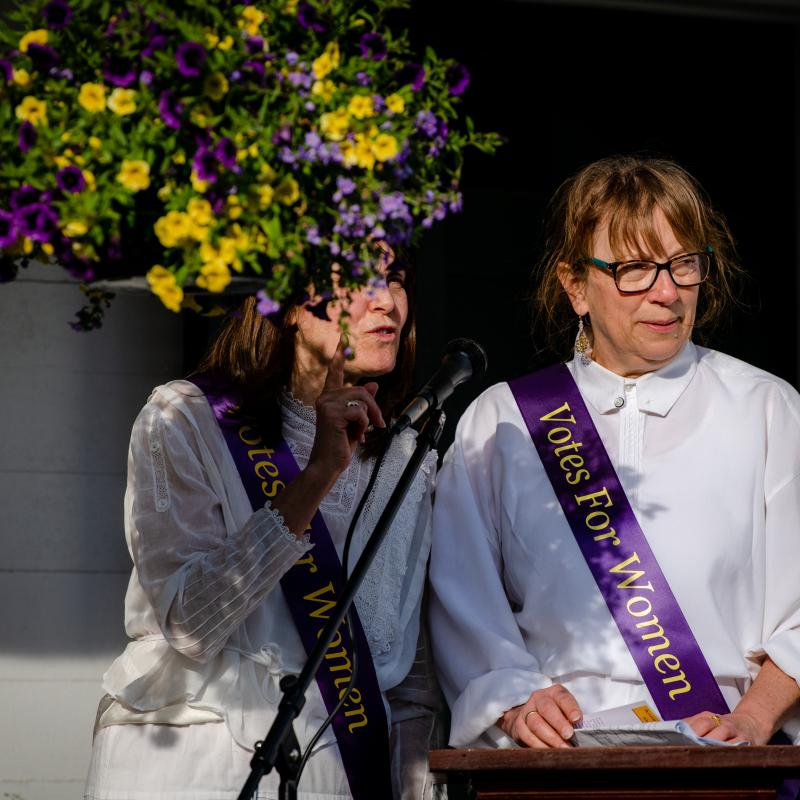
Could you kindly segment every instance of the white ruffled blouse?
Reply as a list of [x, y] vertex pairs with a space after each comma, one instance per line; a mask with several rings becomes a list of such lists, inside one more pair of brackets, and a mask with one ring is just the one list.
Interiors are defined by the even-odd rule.
[[[125, 626], [132, 641], [104, 675], [104, 689], [115, 701], [102, 712], [98, 725], [143, 722], [181, 724], [225, 721], [235, 742], [248, 749], [263, 736], [275, 715], [281, 676], [300, 671], [307, 657], [279, 585], [280, 578], [311, 546], [288, 532], [279, 514], [268, 507], [253, 512], [234, 463], [206, 399], [193, 383], [178, 381], [156, 388], [134, 424], [130, 445], [125, 510], [126, 537], [134, 565], [125, 601]], [[356, 597], [356, 605], [374, 659], [379, 686], [384, 694], [403, 680], [414, 660], [419, 630], [419, 612], [430, 543], [430, 507], [436, 456], [431, 452], [420, 470]], [[352, 515], [370, 477], [375, 460], [355, 457], [319, 507], [340, 557]], [[353, 567], [415, 446], [415, 433], [406, 431], [395, 439], [385, 459], [372, 497], [366, 504], [350, 547]], [[307, 464], [315, 434], [315, 412], [287, 395], [281, 396], [282, 432], [301, 469]], [[303, 747], [328, 714], [314, 684], [294, 729]], [[317, 744], [317, 750], [335, 741], [330, 727]]]

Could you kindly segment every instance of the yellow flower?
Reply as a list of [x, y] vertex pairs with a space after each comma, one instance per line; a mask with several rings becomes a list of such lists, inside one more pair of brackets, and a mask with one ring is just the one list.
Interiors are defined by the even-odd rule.
[[347, 110], [349, 114], [358, 119], [364, 119], [374, 115], [374, 110], [372, 97], [364, 95], [359, 95], [351, 98], [348, 105]]
[[129, 160], [125, 159], [122, 163], [120, 170], [117, 176], [117, 181], [130, 191], [135, 192], [148, 188], [150, 184], [150, 180], [149, 176], [150, 168], [149, 164], [143, 160]]
[[46, 45], [48, 41], [48, 31], [45, 29], [37, 29], [25, 34], [20, 40], [18, 47], [21, 52], [27, 52], [29, 44], [34, 43], [40, 45]]
[[96, 180], [94, 174], [89, 170], [84, 169], [82, 172], [85, 181], [89, 190], [91, 191], [95, 190], [96, 186]]
[[385, 102], [388, 109], [394, 113], [399, 114], [405, 110], [405, 104], [402, 96], [396, 93], [393, 93], [385, 98]]
[[228, 266], [220, 259], [216, 259], [205, 264], [201, 267], [200, 274], [195, 281], [198, 286], [212, 292], [221, 292], [231, 282], [231, 275]]
[[102, 141], [96, 136], [90, 136], [88, 139], [88, 143], [91, 148], [95, 150], [101, 149], [102, 145]]
[[190, 118], [193, 123], [199, 127], [207, 127], [208, 119], [211, 114], [211, 111], [208, 105], [203, 104], [193, 109], [190, 113]]
[[159, 218], [154, 225], [155, 232], [161, 243], [166, 247], [174, 247], [187, 241], [191, 236], [192, 222], [188, 215], [182, 212], [174, 211], [170, 211], [166, 215]]
[[234, 220], [241, 216], [243, 210], [239, 198], [235, 195], [229, 195], [227, 199], [227, 214], [230, 220]]
[[219, 72], [213, 72], [204, 80], [204, 93], [214, 101], [218, 101], [222, 99], [229, 90], [229, 84], [227, 79], [223, 73]]
[[13, 82], [17, 85], [23, 87], [27, 86], [30, 82], [30, 76], [26, 69], [13, 69], [12, 74]]
[[274, 181], [277, 176], [277, 174], [273, 168], [269, 164], [265, 163], [260, 166], [260, 178], [263, 182], [270, 183], [274, 182]]
[[55, 249], [52, 244], [48, 242], [41, 243], [41, 250], [48, 255], [53, 255]]
[[375, 155], [373, 154], [370, 142], [363, 133], [356, 134], [355, 141], [345, 141], [341, 146], [341, 150], [344, 164], [348, 166], [358, 166], [367, 169], [372, 169], [375, 162]]
[[296, 12], [299, 0], [287, 0], [282, 10], [284, 14], [290, 15], [294, 16]]
[[259, 204], [262, 209], [270, 205], [274, 196], [274, 188], [268, 184], [264, 184], [257, 187], [257, 191], [259, 200]]
[[174, 312], [179, 312], [183, 298], [183, 290], [177, 283], [175, 276], [161, 265], [155, 265], [148, 272], [146, 277], [153, 293], [157, 295], [165, 307]]
[[16, 116], [18, 119], [27, 121], [37, 127], [40, 123], [47, 125], [46, 107], [46, 103], [28, 94], [15, 109]]
[[395, 137], [386, 133], [380, 133], [371, 144], [372, 153], [379, 162], [384, 162], [395, 158], [399, 151], [399, 146]]
[[246, 6], [243, 10], [240, 18], [238, 22], [239, 27], [244, 29], [250, 36], [256, 36], [259, 34], [261, 25], [266, 18], [265, 14], [253, 6]]
[[136, 95], [136, 91], [117, 87], [112, 92], [107, 103], [108, 107], [115, 113], [121, 116], [128, 115], [136, 111], [136, 106], [135, 101]]
[[87, 111], [91, 113], [96, 113], [104, 110], [106, 106], [106, 85], [99, 83], [85, 83], [81, 86], [78, 98], [79, 104]]
[[346, 108], [341, 107], [335, 111], [323, 113], [320, 118], [320, 129], [327, 138], [333, 141], [341, 141], [344, 137], [347, 131], [348, 127], [349, 116]]
[[288, 206], [296, 202], [300, 198], [299, 186], [296, 180], [292, 177], [288, 177], [283, 179], [275, 189], [274, 194], [274, 199]]
[[33, 252], [33, 241], [28, 237], [24, 237], [23, 242], [23, 254], [27, 255]]
[[171, 156], [171, 160], [176, 164], [180, 165], [186, 162], [186, 158], [185, 153], [181, 152], [177, 152]]
[[252, 157], [257, 157], [259, 152], [257, 143], [252, 143], [247, 150], [248, 154]]
[[226, 51], [231, 49], [234, 43], [234, 39], [231, 35], [227, 35], [218, 43], [217, 48], [223, 51]]
[[317, 80], [312, 84], [311, 91], [312, 95], [320, 97], [325, 103], [330, 102], [336, 90], [336, 84], [330, 80]]
[[88, 224], [83, 220], [69, 220], [63, 227], [63, 231], [66, 236], [72, 238], [84, 235], [88, 230]]
[[330, 42], [326, 47], [324, 53], [312, 62], [312, 70], [315, 77], [319, 80], [323, 79], [339, 65], [340, 55], [338, 44], [335, 42]]
[[205, 35], [207, 46], [212, 49], [217, 46], [220, 40], [218, 35], [212, 31], [206, 30]]
[[198, 225], [209, 226], [214, 219], [212, 205], [205, 198], [191, 198], [188, 203], [186, 211], [193, 222]]
[[197, 192], [203, 195], [208, 189], [209, 183], [206, 181], [199, 178], [195, 170], [192, 170], [190, 176], [190, 181], [193, 189]]

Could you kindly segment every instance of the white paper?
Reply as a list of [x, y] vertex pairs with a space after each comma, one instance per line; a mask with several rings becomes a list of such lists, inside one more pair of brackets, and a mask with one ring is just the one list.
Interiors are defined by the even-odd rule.
[[[653, 746], [658, 745], [710, 745], [714, 746], [745, 745], [750, 742], [724, 742], [697, 735], [685, 720], [661, 721], [658, 716], [645, 701], [585, 715], [579, 726], [576, 727], [572, 741], [574, 745], [582, 747], [603, 747], [637, 745]], [[643, 718], [654, 721], [642, 722]]]

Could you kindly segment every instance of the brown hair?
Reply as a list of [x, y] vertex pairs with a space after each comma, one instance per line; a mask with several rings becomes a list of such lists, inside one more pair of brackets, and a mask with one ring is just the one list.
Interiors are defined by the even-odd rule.
[[[257, 426], [268, 443], [273, 443], [280, 437], [280, 416], [277, 400], [282, 388], [289, 385], [294, 363], [296, 326], [292, 322], [293, 315], [290, 311], [274, 323], [258, 311], [254, 297], [248, 297], [227, 320], [196, 369], [196, 373], [213, 373], [226, 389], [235, 391], [241, 398], [242, 414]], [[399, 251], [392, 267], [406, 269], [405, 287], [408, 298], [408, 317], [402, 331], [395, 368], [391, 373], [374, 379], [379, 385], [376, 399], [386, 421], [399, 415], [402, 404], [412, 388], [416, 343], [415, 319], [413, 298], [414, 276], [409, 261]], [[385, 431], [376, 429], [367, 434], [363, 457], [374, 455], [380, 448]]]
[[705, 333], [719, 323], [736, 303], [736, 285], [743, 272], [737, 260], [733, 238], [722, 215], [714, 210], [698, 182], [673, 160], [643, 156], [613, 156], [593, 162], [565, 181], [556, 192], [550, 204], [544, 254], [537, 268], [538, 284], [534, 297], [538, 323], [543, 326], [551, 346], [563, 352], [567, 332], [574, 329], [575, 315], [558, 276], [560, 265], [566, 264], [578, 279], [584, 279], [589, 267], [580, 260], [591, 256], [592, 239], [599, 224], [607, 222], [610, 248], [658, 252], [660, 243], [653, 224], [653, 209], [660, 208], [679, 242], [688, 250], [703, 251], [710, 247], [713, 254], [710, 274], [700, 288], [696, 330]]

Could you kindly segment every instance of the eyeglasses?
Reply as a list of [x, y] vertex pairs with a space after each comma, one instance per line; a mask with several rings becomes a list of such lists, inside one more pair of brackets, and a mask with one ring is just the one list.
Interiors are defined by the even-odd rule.
[[623, 293], [636, 293], [649, 290], [655, 283], [661, 270], [667, 270], [675, 285], [681, 287], [689, 287], [701, 284], [708, 276], [712, 255], [711, 251], [681, 254], [663, 263], [640, 260], [623, 261], [610, 263], [593, 257], [581, 259], [581, 263], [589, 263], [611, 274], [619, 291]]

